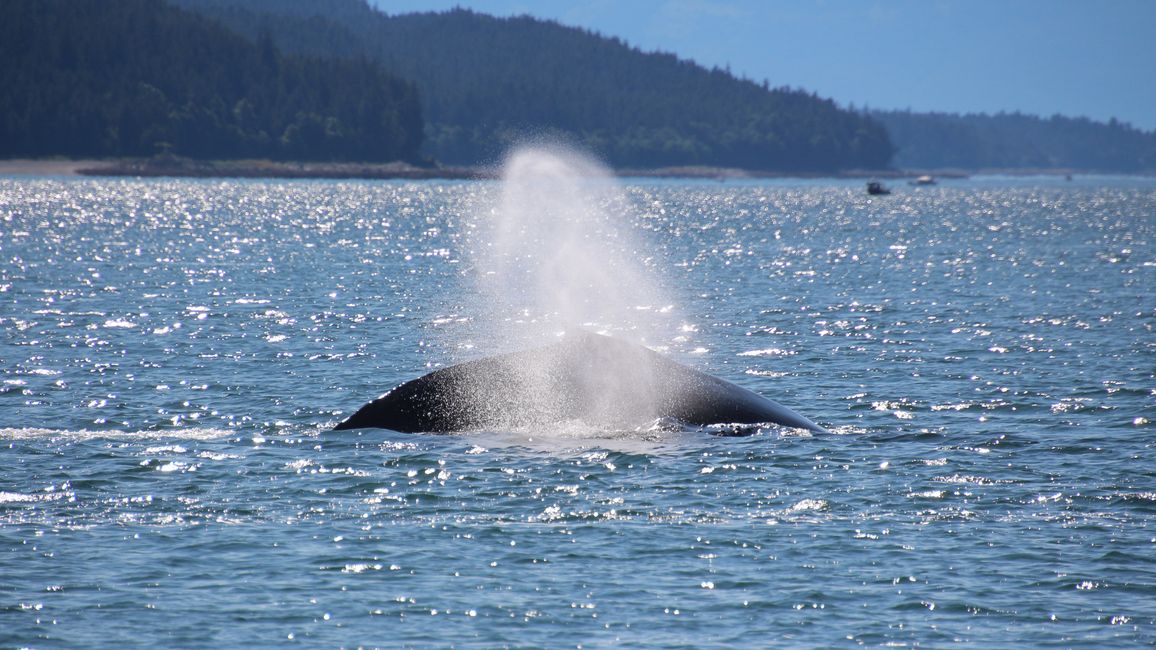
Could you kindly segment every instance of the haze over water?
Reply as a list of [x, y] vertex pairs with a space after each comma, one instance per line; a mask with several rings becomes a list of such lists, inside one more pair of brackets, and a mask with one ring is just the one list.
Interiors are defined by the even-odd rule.
[[1156, 641], [1156, 469], [1153, 465], [1156, 185], [1148, 179], [975, 178], [870, 199], [857, 181], [681, 182], [631, 180], [609, 189], [624, 202], [633, 259], [665, 288], [678, 330], [667, 353], [793, 407], [834, 431], [821, 436], [770, 427], [743, 439], [691, 430], [580, 438], [487, 432], [452, 437], [327, 430], [369, 398], [434, 366], [485, 353], [475, 331], [477, 205], [498, 205], [511, 188], [484, 182], [335, 182], [123, 180], [0, 178], [0, 645], [42, 647], [303, 645], [407, 647], [579, 646], [720, 647], [781, 645], [1145, 647]]

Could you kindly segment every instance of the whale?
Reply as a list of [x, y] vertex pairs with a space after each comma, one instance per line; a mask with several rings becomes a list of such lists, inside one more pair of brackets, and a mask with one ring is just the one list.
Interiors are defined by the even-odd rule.
[[685, 366], [645, 347], [621, 339], [585, 331], [568, 333], [559, 341], [541, 347], [484, 358], [444, 367], [402, 384], [366, 404], [335, 426], [335, 430], [379, 428], [408, 433], [450, 433], [480, 430], [514, 430], [575, 422], [607, 430], [629, 430], [671, 420], [690, 426], [728, 425], [776, 425], [824, 433], [825, 429], [791, 409], [736, 384]]

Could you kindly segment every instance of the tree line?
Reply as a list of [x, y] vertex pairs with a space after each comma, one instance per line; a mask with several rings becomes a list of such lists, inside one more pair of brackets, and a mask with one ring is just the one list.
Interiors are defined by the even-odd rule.
[[359, 0], [173, 0], [184, 6], [210, 15], [251, 38], [268, 33], [279, 47], [298, 54], [322, 57], [365, 55], [418, 86], [426, 117], [427, 151], [440, 161], [458, 164], [491, 162], [513, 142], [528, 135], [547, 133], [586, 146], [617, 167], [653, 167], [700, 165], [783, 171], [832, 171], [855, 168], [887, 168], [892, 150], [887, 134], [878, 121], [806, 92], [736, 78], [724, 69], [708, 69], [670, 54], [642, 52], [615, 38], [528, 17], [498, 18], [465, 10], [388, 16]]
[[0, 156], [130, 157], [169, 153], [195, 158], [262, 158], [304, 160], [411, 161], [419, 159], [424, 123], [415, 85], [383, 71], [379, 64], [366, 58], [308, 57], [284, 54], [268, 36], [248, 40], [209, 18], [154, 0], [6, 0], [0, 3], [0, 138]]
[[1127, 173], [1156, 171], [1156, 132], [1146, 132], [1112, 119], [1106, 123], [1057, 115], [1046, 118], [1019, 113], [977, 114], [915, 113], [908, 111], [877, 111], [870, 114], [886, 126], [896, 147], [895, 165], [909, 169], [931, 169], [954, 168], [971, 170], [984, 169], [1060, 168]]
[[852, 169], [965, 169], [1064, 168], [1122, 172], [1156, 171], [1156, 135], [1115, 121], [1100, 123], [1083, 118], [864, 111], [843, 108], [812, 93], [738, 78], [722, 68], [708, 69], [668, 53], [641, 51], [618, 39], [529, 17], [499, 18], [463, 10], [388, 16], [359, 0], [6, 0], [0, 11], [0, 156], [138, 157], [168, 152], [192, 158], [375, 162], [397, 160], [473, 164], [494, 162], [513, 142], [544, 134], [589, 148], [616, 167], [715, 166], [786, 172], [829, 172]]

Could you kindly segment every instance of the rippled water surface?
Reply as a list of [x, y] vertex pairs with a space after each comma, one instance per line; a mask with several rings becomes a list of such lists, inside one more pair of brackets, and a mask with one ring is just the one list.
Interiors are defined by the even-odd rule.
[[626, 182], [639, 258], [672, 298], [667, 354], [789, 405], [832, 430], [821, 435], [769, 427], [739, 439], [696, 430], [478, 432], [454, 437], [327, 429], [370, 398], [435, 366], [484, 352], [469, 330], [475, 270], [465, 250], [495, 183], [285, 182], [0, 178], [0, 647], [172, 646], [589, 647], [943, 646], [1140, 647], [1156, 641], [1156, 181], [1127, 179], [976, 178], [869, 199], [858, 182]]

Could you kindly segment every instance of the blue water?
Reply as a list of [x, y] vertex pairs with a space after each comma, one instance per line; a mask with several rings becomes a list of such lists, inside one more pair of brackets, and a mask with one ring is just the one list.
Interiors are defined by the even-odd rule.
[[370, 398], [437, 365], [469, 357], [454, 329], [470, 321], [471, 272], [463, 237], [497, 186], [492, 182], [338, 182], [115, 180], [0, 177], [0, 647], [228, 647], [300, 644], [309, 647], [1142, 647], [1156, 642], [1156, 192], [1153, 179], [975, 178], [869, 198], [858, 181], [625, 182], [648, 268], [670, 293], [680, 329], [666, 353], [786, 404], [832, 430], [814, 436], [772, 426], [740, 439], [697, 430], [488, 432], [449, 436], [327, 430]]

